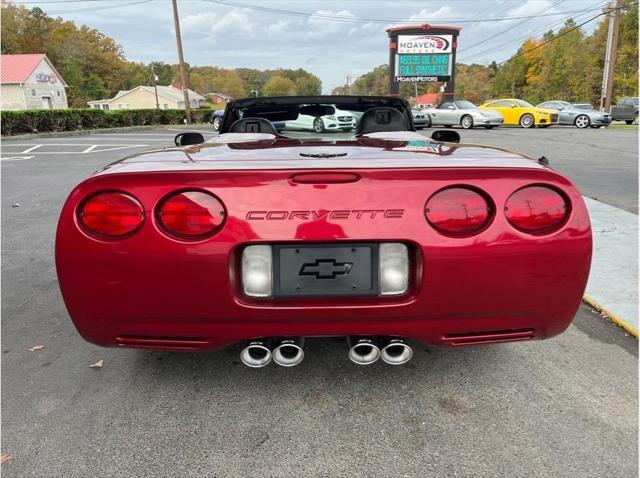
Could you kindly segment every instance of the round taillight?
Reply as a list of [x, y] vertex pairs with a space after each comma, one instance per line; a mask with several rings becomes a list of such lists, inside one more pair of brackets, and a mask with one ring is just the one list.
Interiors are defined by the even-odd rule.
[[119, 192], [103, 192], [92, 196], [83, 202], [78, 211], [78, 217], [81, 224], [88, 232], [101, 237], [116, 238], [132, 234], [141, 226], [144, 220], [144, 211], [141, 204], [132, 196]]
[[515, 228], [523, 232], [531, 234], [544, 234], [553, 232], [563, 225], [569, 213], [569, 204], [563, 195], [556, 190], [549, 187], [535, 185], [522, 188], [514, 192], [507, 200], [505, 207], [505, 214], [510, 224]]
[[493, 212], [493, 207], [484, 195], [472, 189], [461, 187], [451, 187], [435, 193], [427, 202], [425, 209], [425, 217], [434, 229], [446, 235], [459, 236], [471, 235], [480, 231], [490, 222]]
[[223, 204], [212, 194], [200, 191], [184, 191], [171, 195], [162, 201], [157, 211], [157, 217], [160, 224], [165, 231], [171, 235], [185, 239], [199, 239], [211, 235], [221, 227], [225, 217], [225, 210]]

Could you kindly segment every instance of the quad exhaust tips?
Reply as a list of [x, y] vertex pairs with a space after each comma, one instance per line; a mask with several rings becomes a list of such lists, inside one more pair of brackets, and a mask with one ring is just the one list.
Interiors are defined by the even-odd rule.
[[284, 338], [279, 340], [279, 343], [273, 351], [273, 361], [279, 365], [285, 367], [292, 367], [301, 363], [304, 358], [304, 352], [302, 347], [303, 343], [302, 339], [298, 338]]
[[[380, 359], [384, 362], [391, 365], [399, 365], [407, 363], [413, 357], [413, 351], [404, 338], [398, 337], [351, 336], [346, 339], [349, 347], [348, 358], [357, 365], [371, 365]], [[304, 359], [303, 338], [297, 337], [273, 339], [267, 338], [249, 340], [241, 352], [240, 359], [244, 365], [254, 368], [261, 368], [273, 361], [277, 364], [284, 367], [292, 367], [301, 363]]]
[[391, 365], [400, 365], [408, 362], [413, 357], [413, 349], [407, 344], [405, 339], [397, 337], [389, 337], [384, 339], [381, 354], [382, 361]]
[[374, 337], [362, 337], [352, 336], [347, 339], [349, 350], [348, 356], [351, 361], [359, 365], [367, 365], [375, 363], [380, 357], [380, 349], [377, 344], [378, 340]]
[[275, 341], [275, 347], [273, 347], [274, 343], [272, 339], [255, 339], [248, 342], [241, 352], [240, 357], [243, 364], [249, 367], [256, 368], [260, 368], [269, 364], [272, 360], [279, 365], [285, 367], [292, 367], [301, 363], [304, 357], [304, 352], [302, 346], [302, 339], [298, 338], [282, 338]]
[[260, 368], [269, 364], [272, 359], [272, 352], [271, 341], [267, 339], [257, 339], [248, 342], [241, 352], [240, 357], [243, 364], [249, 367], [256, 368]]

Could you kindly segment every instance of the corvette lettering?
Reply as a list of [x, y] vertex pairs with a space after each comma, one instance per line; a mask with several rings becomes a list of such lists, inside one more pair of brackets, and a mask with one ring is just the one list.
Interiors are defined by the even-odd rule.
[[314, 221], [331, 219], [333, 220], [388, 219], [398, 219], [403, 217], [404, 209], [358, 209], [356, 210], [297, 210], [289, 211], [285, 210], [265, 211], [249, 211], [246, 215], [246, 220], [274, 220], [278, 221], [287, 220], [293, 220]]

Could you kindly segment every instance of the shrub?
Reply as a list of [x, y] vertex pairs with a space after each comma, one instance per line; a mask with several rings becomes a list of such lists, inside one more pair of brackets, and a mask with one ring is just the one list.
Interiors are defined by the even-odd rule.
[[[33, 133], [50, 132], [133, 126], [152, 125], [183, 124], [185, 116], [184, 110], [161, 110], [153, 109], [104, 111], [97, 109], [68, 109], [64, 110], [41, 110], [1, 111], [1, 135], [13, 135], [25, 133]], [[197, 123], [208, 122], [213, 110], [208, 109], [192, 110], [192, 122]]]

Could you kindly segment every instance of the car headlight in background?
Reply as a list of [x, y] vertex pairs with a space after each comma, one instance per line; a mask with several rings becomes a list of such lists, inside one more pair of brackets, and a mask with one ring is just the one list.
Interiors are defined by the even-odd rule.
[[272, 247], [269, 245], [252, 245], [247, 247], [243, 250], [242, 261], [242, 281], [244, 293], [248, 296], [255, 297], [268, 297], [272, 295], [273, 286], [272, 273]]
[[381, 243], [379, 247], [380, 290], [382, 295], [397, 295], [406, 292], [408, 288], [409, 276], [409, 263], [408, 250], [406, 245], [401, 243]]
[[325, 117], [329, 120], [335, 121], [337, 119], [336, 116], [332, 115], [328, 116]]

